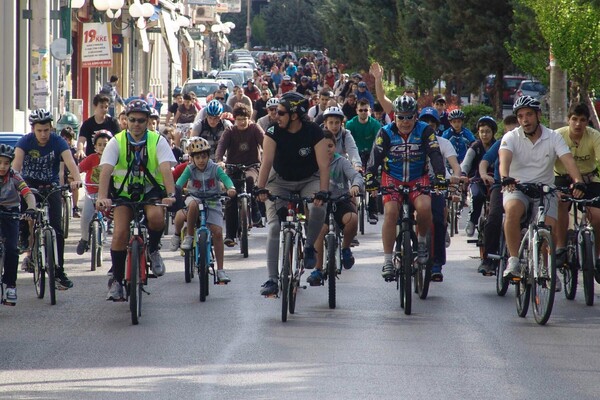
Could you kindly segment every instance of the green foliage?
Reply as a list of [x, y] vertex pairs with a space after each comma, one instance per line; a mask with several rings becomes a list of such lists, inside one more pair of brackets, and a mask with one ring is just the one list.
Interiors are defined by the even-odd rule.
[[481, 104], [477, 105], [468, 105], [461, 108], [465, 115], [464, 126], [468, 127], [472, 131], [475, 133], [475, 126], [478, 120], [482, 117], [488, 115], [493, 115], [493, 110], [491, 107]]
[[254, 43], [267, 43], [266, 28], [266, 23], [265, 19], [262, 15], [258, 15], [252, 19], [251, 27], [252, 31], [252, 36], [251, 41]]
[[393, 101], [395, 99], [403, 93], [405, 89], [404, 87], [395, 85], [395, 84], [385, 81], [383, 82], [384, 90], [385, 92], [387, 97]]

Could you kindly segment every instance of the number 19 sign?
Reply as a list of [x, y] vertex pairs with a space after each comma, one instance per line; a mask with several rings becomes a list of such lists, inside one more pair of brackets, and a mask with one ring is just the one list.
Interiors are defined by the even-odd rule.
[[83, 23], [82, 47], [81, 58], [83, 68], [98, 67], [112, 67], [112, 36], [110, 32], [110, 25], [103, 23]]

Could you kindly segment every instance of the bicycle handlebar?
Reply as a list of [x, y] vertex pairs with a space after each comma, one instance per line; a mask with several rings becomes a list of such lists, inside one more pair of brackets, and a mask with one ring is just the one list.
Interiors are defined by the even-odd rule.
[[225, 168], [227, 169], [231, 168], [232, 169], [237, 169], [245, 172], [246, 171], [250, 169], [260, 167], [261, 163], [255, 163], [247, 165], [241, 164], [233, 164], [225, 163]]

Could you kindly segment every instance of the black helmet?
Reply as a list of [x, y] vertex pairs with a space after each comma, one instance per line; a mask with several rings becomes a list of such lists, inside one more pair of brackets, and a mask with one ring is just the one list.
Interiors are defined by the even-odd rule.
[[455, 119], [459, 119], [463, 120], [465, 119], [465, 115], [463, 111], [459, 109], [455, 109], [451, 111], [448, 116], [448, 120], [451, 121]]
[[290, 114], [295, 113], [301, 118], [303, 116], [307, 113], [309, 104], [308, 100], [302, 95], [296, 92], [286, 92], [280, 99], [279, 104], [283, 106]]
[[412, 97], [403, 95], [396, 98], [393, 103], [394, 111], [397, 113], [416, 113], [417, 109], [417, 104], [416, 100]]
[[1, 143], [0, 146], [0, 157], [6, 157], [10, 159], [12, 161], [14, 158], [14, 148], [11, 146], [7, 144]]
[[541, 111], [541, 106], [540, 102], [536, 99], [530, 96], [525, 95], [518, 98], [515, 102], [513, 106], [513, 112], [516, 116], [517, 111], [522, 108], [531, 108], [537, 111]]

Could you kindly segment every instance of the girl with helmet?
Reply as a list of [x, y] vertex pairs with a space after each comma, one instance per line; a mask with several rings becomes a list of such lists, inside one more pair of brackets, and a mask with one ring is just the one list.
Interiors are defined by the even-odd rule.
[[[316, 124], [308, 120], [308, 99], [295, 92], [288, 92], [281, 97], [277, 109], [277, 123], [268, 129], [263, 140], [263, 156], [257, 184], [260, 201], [267, 201], [268, 194], [279, 195], [288, 195], [290, 191], [298, 191], [304, 197], [314, 196], [314, 201], [309, 207], [310, 211], [307, 226], [306, 244], [304, 250], [304, 268], [314, 268], [317, 260], [314, 245], [325, 218], [325, 208], [322, 203], [328, 199], [329, 181], [329, 159], [327, 153], [327, 144], [321, 128]], [[267, 240], [267, 257], [268, 279], [263, 286], [260, 293], [266, 296], [276, 295], [278, 288], [279, 233], [280, 227], [277, 210], [285, 204], [280, 200], [273, 202], [268, 200], [267, 205], [268, 235]]]
[[471, 144], [476, 140], [472, 132], [467, 128], [463, 126], [465, 117], [465, 114], [460, 109], [456, 109], [449, 112], [448, 118], [451, 126], [441, 135], [446, 139], [450, 140], [456, 151], [459, 163], [463, 161], [467, 151]]
[[[27, 206], [26, 214], [34, 214], [36, 206], [35, 197], [21, 176], [11, 169], [11, 163], [14, 158], [14, 148], [6, 144], [0, 144], [0, 211], [10, 213], [18, 213], [20, 209], [21, 198], [25, 199]], [[1, 278], [3, 285], [6, 285], [6, 291], [3, 291], [4, 297], [0, 299], [3, 304], [15, 306], [17, 299], [16, 283], [19, 252], [18, 248], [19, 228], [19, 220], [0, 215], [0, 231], [4, 239], [4, 272]]]
[[[176, 182], [176, 186], [180, 189], [187, 185], [188, 196], [185, 202], [187, 209], [187, 223], [186, 234], [181, 245], [181, 250], [190, 250], [193, 243], [194, 233], [199, 215], [198, 206], [200, 202], [198, 195], [205, 195], [221, 193], [220, 182], [226, 187], [228, 196], [234, 197], [236, 193], [233, 183], [223, 170], [210, 157], [211, 147], [207, 140], [200, 138], [190, 142], [188, 146], [190, 157], [190, 162]], [[231, 281], [223, 269], [224, 249], [222, 227], [223, 216], [221, 203], [217, 201], [208, 202], [207, 225], [211, 231], [217, 266], [217, 278], [219, 282], [227, 283]], [[176, 231], [173, 235], [178, 236], [182, 233]]]
[[362, 163], [356, 142], [350, 131], [343, 126], [343, 121], [345, 117], [343, 112], [338, 106], [332, 106], [325, 109], [323, 113], [324, 119], [324, 125], [323, 127], [333, 134], [336, 140], [336, 152], [350, 160], [355, 170], [360, 171], [362, 170]]
[[79, 163], [79, 169], [81, 173], [85, 173], [85, 183], [86, 193], [83, 200], [83, 207], [80, 221], [81, 235], [76, 251], [79, 256], [88, 250], [89, 234], [89, 225], [95, 210], [94, 204], [97, 197], [100, 173], [100, 161], [105, 148], [108, 142], [113, 136], [110, 131], [104, 129], [96, 131], [93, 140], [95, 153], [88, 156]]

